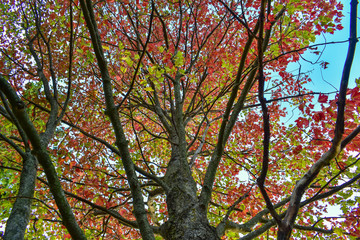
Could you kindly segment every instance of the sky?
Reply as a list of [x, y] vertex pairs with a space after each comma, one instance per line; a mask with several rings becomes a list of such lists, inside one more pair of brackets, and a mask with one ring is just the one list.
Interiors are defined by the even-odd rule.
[[[323, 70], [319, 63], [314, 65], [307, 62], [308, 60], [313, 62], [317, 60], [319, 56], [315, 55], [309, 50], [305, 52], [302, 56], [307, 61], [303, 60], [300, 61], [302, 71], [312, 71], [309, 75], [312, 80], [313, 81], [306, 86], [315, 92], [323, 92], [323, 93], [335, 91], [339, 89], [342, 72], [347, 53], [348, 43], [331, 44], [326, 45], [320, 60], [327, 62], [329, 62], [328, 68]], [[350, 1], [352, 0], [341, 0], [344, 6], [343, 12], [344, 16], [342, 22], [344, 28], [340, 31], [337, 31], [333, 34], [327, 34], [317, 37], [315, 44], [320, 43], [339, 41], [347, 40], [349, 37], [349, 31]], [[349, 81], [349, 87], [351, 88], [356, 86], [354, 79], [360, 77], [360, 42], [359, 42], [355, 53]], [[336, 206], [329, 209], [329, 214], [334, 216], [341, 213], [339, 207]], [[288, 68], [288, 70], [297, 72], [299, 67], [299, 63], [292, 63]], [[240, 180], [247, 180], [247, 174], [241, 174]], [[358, 37], [360, 32], [360, 21], [358, 21]], [[4, 231], [4, 226], [0, 226], [0, 231]], [[320, 47], [316, 50], [322, 51], [324, 47]], [[359, 5], [358, 7], [358, 12], [360, 12]]]
[[[306, 72], [312, 81], [306, 85], [306, 88], [315, 92], [327, 93], [336, 92], [339, 90], [344, 65], [348, 50], [349, 42], [344, 43], [328, 44], [323, 46], [319, 46], [316, 51], [322, 52], [320, 59], [319, 56], [313, 53], [315, 50], [308, 50], [300, 56], [303, 58], [298, 62], [289, 64], [287, 71], [291, 72], [295, 75], [298, 74], [300, 65], [302, 73]], [[349, 39], [350, 27], [350, 4], [351, 0], [340, 0], [344, 6], [343, 11], [344, 16], [342, 22], [343, 30], [336, 30], [334, 34], [327, 33], [323, 35], [317, 36], [316, 41], [312, 44], [317, 44], [344, 41]], [[355, 79], [360, 77], [360, 42], [358, 42], [350, 74], [349, 83], [348, 87], [353, 88], [356, 86]], [[289, 115], [281, 119], [286, 124], [293, 124], [299, 115], [299, 111], [296, 106], [290, 107], [287, 103], [283, 102], [283, 106], [287, 108]], [[314, 110], [320, 110], [321, 106], [317, 101], [318, 98], [315, 95], [313, 103], [315, 105]], [[357, 36], [360, 36], [360, 22], [358, 17], [357, 30]], [[328, 62], [328, 67], [325, 69], [320, 65], [321, 61]], [[329, 95], [329, 99], [334, 99], [335, 93]], [[318, 60], [317, 64], [312, 64], [309, 62], [315, 62]], [[358, 5], [358, 12], [360, 12], [360, 5]]]
[[[324, 69], [318, 64], [313, 65], [307, 62], [310, 61], [315, 62], [319, 56], [314, 54], [312, 50], [307, 50], [302, 56], [307, 61], [303, 60], [300, 61], [302, 71], [312, 71], [309, 75], [312, 80], [313, 81], [306, 86], [315, 92], [332, 92], [339, 89], [342, 72], [347, 53], [348, 46], [348, 42], [345, 43], [331, 44], [324, 46], [318, 47], [317, 51], [324, 51], [321, 57], [320, 61], [329, 62], [328, 68]], [[333, 34], [328, 33], [317, 37], [315, 44], [320, 43], [340, 41], [347, 40], [349, 37], [350, 25], [349, 21], [350, 17], [350, 0], [341, 0], [344, 6], [343, 12], [344, 16], [342, 22], [344, 28], [340, 31], [337, 31]], [[355, 79], [360, 77], [360, 45], [358, 44], [351, 71], [349, 82], [349, 87], [352, 88], [356, 86]], [[288, 68], [288, 70], [297, 72], [299, 68], [299, 63], [293, 63]], [[360, 29], [360, 23], [358, 20], [358, 26], [357, 31], [359, 37]], [[360, 11], [358, 5], [358, 12]]]
[[[325, 48], [320, 47], [316, 50], [320, 51], [324, 50], [320, 60], [327, 62], [329, 62], [328, 69], [323, 69], [319, 64], [313, 65], [304, 60], [300, 61], [302, 71], [312, 71], [309, 75], [312, 80], [313, 81], [306, 86], [315, 92], [321, 92], [323, 93], [337, 91], [339, 90], [342, 73], [348, 49], [348, 42], [344, 43], [326, 45]], [[320, 43], [340, 41], [346, 40], [349, 38], [350, 24], [350, 0], [341, 0], [344, 6], [343, 13], [345, 15], [342, 20], [343, 29], [341, 31], [337, 31], [333, 34], [327, 34], [317, 37], [315, 44]], [[351, 70], [349, 82], [349, 88], [352, 88], [356, 86], [355, 79], [360, 77], [360, 42], [358, 42]], [[332, 206], [328, 208], [328, 213], [324, 214], [324, 216], [337, 216], [343, 214], [339, 206]], [[301, 56], [308, 61], [316, 61], [320, 57], [308, 50]], [[289, 71], [293, 70], [297, 72], [299, 68], [299, 63], [292, 63], [288, 68]], [[357, 36], [360, 36], [360, 22], [358, 17], [357, 28]], [[358, 4], [358, 14], [360, 11], [360, 7]]]

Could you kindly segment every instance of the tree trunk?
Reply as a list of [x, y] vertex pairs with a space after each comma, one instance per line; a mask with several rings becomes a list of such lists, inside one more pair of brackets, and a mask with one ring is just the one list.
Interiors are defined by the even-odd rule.
[[197, 195], [196, 183], [192, 177], [190, 169], [185, 157], [180, 154], [181, 149], [173, 145], [172, 150], [172, 155], [165, 178], [166, 183], [169, 187], [166, 200], [169, 219], [166, 223], [161, 226], [161, 235], [167, 240], [216, 240], [220, 239], [217, 235], [215, 228], [210, 225], [207, 219], [206, 207], [200, 206]]
[[176, 216], [172, 216], [165, 224], [161, 226], [161, 235], [167, 240], [217, 240], [221, 239], [217, 236], [215, 228], [209, 225], [208, 221], [203, 209], [201, 209], [197, 203], [193, 203], [192, 206], [188, 206], [183, 208]]
[[292, 232], [292, 230], [290, 229], [286, 230], [279, 230], [277, 234], [277, 240], [289, 240]]
[[23, 168], [21, 174], [19, 191], [15, 202], [12, 209], [10, 216], [7, 221], [6, 225], [5, 234], [3, 237], [4, 240], [17, 240], [24, 239], [24, 235], [28, 224], [30, 219], [31, 208], [32, 200], [34, 193], [35, 184], [37, 168], [37, 160], [29, 151], [23, 159]]

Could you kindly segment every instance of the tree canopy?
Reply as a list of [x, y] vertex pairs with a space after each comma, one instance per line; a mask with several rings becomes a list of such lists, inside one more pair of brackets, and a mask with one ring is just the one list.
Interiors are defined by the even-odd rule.
[[[342, 29], [343, 5], [335, 0], [302, 1], [298, 0], [189, 0], [185, 1], [163, 0], [53, 0], [12, 0], [0, 2], [2, 31], [0, 35], [0, 205], [1, 225], [5, 226], [4, 239], [99, 239], [291, 239], [356, 239], [360, 236], [359, 207], [360, 159], [360, 94], [359, 87], [348, 88], [349, 77], [356, 44], [357, 0], [351, 0], [350, 27], [348, 54], [344, 66], [341, 82], [336, 93], [310, 91], [306, 84], [313, 81], [302, 69], [295, 73], [287, 70], [289, 64], [297, 61], [307, 48], [318, 54], [326, 43], [313, 45], [316, 36]], [[327, 213], [333, 205], [339, 209], [339, 214]], [[326, 62], [321, 62], [323, 68], [332, 67]]]

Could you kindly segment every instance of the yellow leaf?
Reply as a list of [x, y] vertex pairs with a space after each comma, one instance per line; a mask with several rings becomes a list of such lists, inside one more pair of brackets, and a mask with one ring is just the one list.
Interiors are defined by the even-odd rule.
[[147, 87], [143, 90], [148, 91], [153, 91], [153, 90], [151, 87]]

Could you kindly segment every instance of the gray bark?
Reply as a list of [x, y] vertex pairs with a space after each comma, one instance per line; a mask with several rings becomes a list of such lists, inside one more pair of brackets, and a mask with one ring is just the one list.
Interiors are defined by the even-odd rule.
[[20, 185], [18, 193], [17, 198], [12, 208], [10, 216], [7, 221], [5, 230], [5, 234], [2, 238], [5, 240], [24, 239], [25, 231], [30, 219], [32, 200], [34, 193], [35, 184], [37, 168], [37, 161], [35, 157], [29, 152], [27, 152], [23, 160], [23, 168], [21, 174], [20, 181]]
[[62, 217], [63, 223], [73, 238], [78, 240], [86, 238], [83, 232], [77, 223], [75, 217], [63, 191], [62, 187], [54, 166], [44, 144], [41, 140], [40, 135], [29, 118], [26, 111], [26, 105], [19, 97], [6, 79], [0, 76], [0, 89], [6, 96], [11, 105], [14, 115], [20, 124], [22, 129], [24, 130], [33, 147], [32, 153], [37, 159], [43, 168], [49, 183], [50, 190], [53, 195], [58, 208]]
[[163, 225], [161, 227], [161, 235], [167, 240], [190, 240], [188, 239], [197, 240], [217, 240], [221, 239], [217, 236], [215, 228], [209, 225], [207, 218], [203, 210], [193, 201], [191, 205], [188, 200], [186, 206], [182, 209], [177, 209], [183, 211], [175, 216], [174, 216]]

